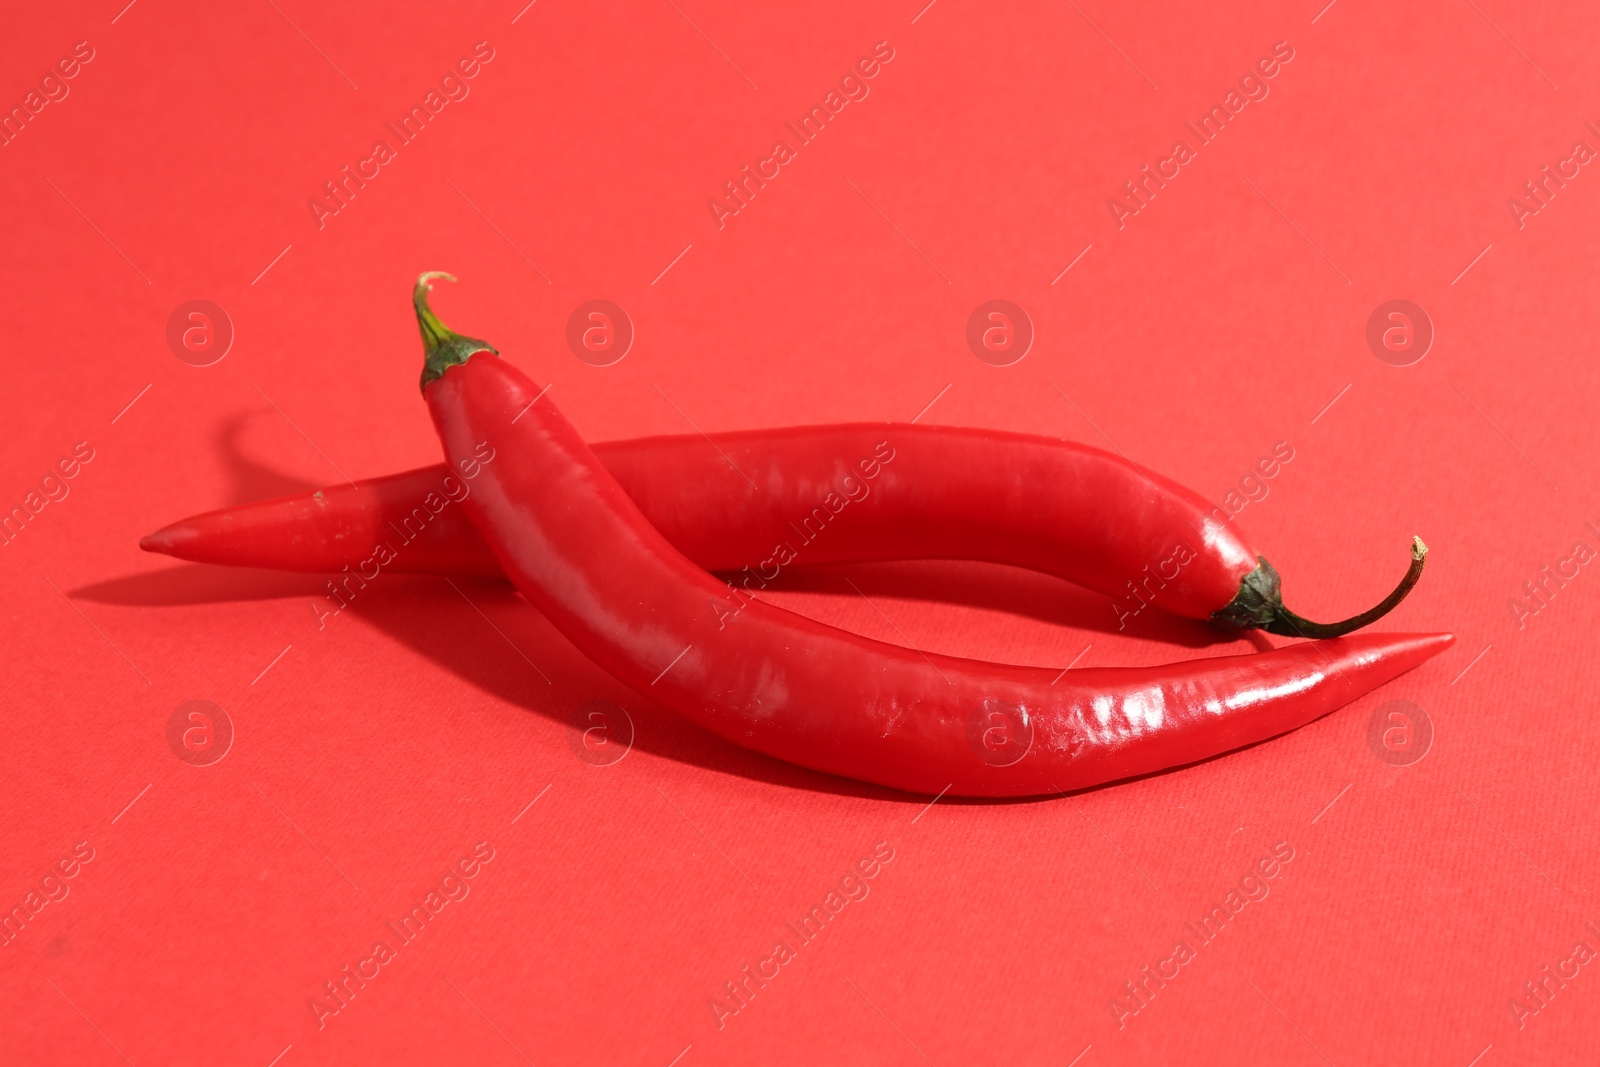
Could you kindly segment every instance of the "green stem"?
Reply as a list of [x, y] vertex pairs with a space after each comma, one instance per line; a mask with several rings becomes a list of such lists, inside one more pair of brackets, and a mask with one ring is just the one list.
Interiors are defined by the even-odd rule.
[[413, 291], [413, 303], [424, 346], [425, 361], [420, 384], [425, 388], [429, 382], [441, 376], [449, 367], [461, 364], [477, 352], [484, 351], [497, 355], [499, 351], [485, 341], [460, 335], [445, 325], [431, 309], [427, 301], [433, 280], [439, 278], [455, 282], [454, 276], [442, 271], [430, 271], [419, 275]]

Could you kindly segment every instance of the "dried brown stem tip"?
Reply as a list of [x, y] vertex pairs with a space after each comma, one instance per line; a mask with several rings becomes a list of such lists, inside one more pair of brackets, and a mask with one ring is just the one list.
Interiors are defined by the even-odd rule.
[[1242, 580], [1239, 592], [1231, 603], [1211, 617], [1212, 625], [1226, 632], [1257, 628], [1283, 636], [1324, 639], [1342, 636], [1364, 627], [1387, 614], [1401, 602], [1420, 579], [1428, 550], [1420, 538], [1414, 536], [1411, 548], [1411, 562], [1407, 572], [1395, 589], [1380, 603], [1366, 611], [1337, 623], [1325, 624], [1306, 619], [1287, 608], [1283, 603], [1280, 578], [1271, 564], [1262, 557], [1258, 557], [1259, 566]]

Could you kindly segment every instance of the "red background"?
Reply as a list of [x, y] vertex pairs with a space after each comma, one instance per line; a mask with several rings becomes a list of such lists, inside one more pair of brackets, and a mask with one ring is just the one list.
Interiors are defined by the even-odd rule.
[[[1600, 594], [1587, 567], [1520, 628], [1507, 599], [1594, 533], [1598, 178], [1584, 169], [1520, 228], [1506, 201], [1600, 122], [1600, 14], [1591, 5], [1476, 2], [1122, 3], [749, 5], [708, 0], [370, 5], [113, 1], [19, 7], [0, 36], [0, 98], [9, 108], [81, 39], [96, 56], [0, 155], [8, 383], [0, 398], [0, 497], [8, 510], [79, 440], [96, 456], [0, 555], [6, 740], [0, 764], [0, 906], [14, 908], [79, 840], [96, 855], [0, 954], [0, 1059], [9, 1064], [618, 1063], [1161, 1063], [1548, 1063], [1592, 1060], [1600, 981], [1587, 967], [1522, 1023], [1507, 1003], [1600, 921], [1593, 637]], [[1456, 631], [1459, 644], [1418, 671], [1295, 734], [1200, 766], [1067, 798], [1021, 803], [937, 803], [828, 779], [734, 749], [623, 690], [501, 586], [387, 575], [319, 632], [316, 577], [212, 570], [139, 553], [139, 535], [198, 510], [436, 461], [407, 286], [425, 268], [459, 275], [437, 298], [446, 322], [499, 344], [591, 439], [848, 420], [909, 419], [993, 426], [1106, 443], [1219, 501], [1280, 440], [1296, 455], [1239, 518], [1308, 616], [1338, 616], [1377, 600], [1397, 576], [1412, 532], [1433, 548], [1427, 576], [1389, 628]], [[1120, 635], [1107, 601], [1038, 576], [974, 565], [869, 566], [803, 576], [775, 601], [883, 640], [1037, 665], [1144, 663], [1246, 648], [1149, 615]], [[869, 90], [720, 231], [705, 203], [882, 39], [896, 50]], [[306, 1003], [480, 840], [496, 849], [470, 890], [322, 1028]], [[1281, 40], [1295, 49], [1269, 89], [1120, 231], [1105, 203]], [[481, 40], [495, 57], [421, 135], [320, 230], [305, 203]], [[895, 850], [870, 889], [720, 1030], [709, 1002], [880, 840]], [[1110, 1002], [1279, 841], [1295, 858], [1170, 984], [1120, 1026]], [[563, 342], [568, 313], [595, 297], [619, 302], [638, 328], [632, 352], [603, 370], [578, 361]], [[963, 341], [971, 309], [998, 296], [1027, 309], [1038, 340], [1013, 367], [980, 363]], [[1364, 340], [1372, 309], [1395, 297], [1420, 303], [1438, 332], [1427, 357], [1406, 368], [1380, 362]], [[179, 762], [164, 735], [173, 708], [195, 698], [223, 706], [237, 733], [226, 759], [205, 768]], [[167, 317], [192, 298], [221, 304], [238, 334], [223, 361], [196, 368], [167, 349]], [[623, 704], [638, 728], [633, 752], [609, 768], [575, 758], [569, 719], [590, 698]], [[1433, 722], [1432, 750], [1408, 767], [1381, 762], [1366, 741], [1374, 708], [1412, 700]]]

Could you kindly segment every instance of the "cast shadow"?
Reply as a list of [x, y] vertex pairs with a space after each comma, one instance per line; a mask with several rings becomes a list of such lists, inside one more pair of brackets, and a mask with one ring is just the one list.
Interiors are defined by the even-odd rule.
[[214, 441], [232, 481], [225, 506], [256, 502], [311, 491], [323, 484], [286, 474], [248, 456], [243, 446], [244, 433], [254, 418], [270, 415], [276, 418], [276, 413], [258, 409], [236, 413], [221, 425]]
[[[637, 695], [585, 658], [506, 582], [392, 574], [370, 584], [330, 626], [358, 619], [448, 671], [476, 689], [567, 727], [584, 701], [604, 698], [625, 708], [635, 724], [634, 747], [661, 757], [786, 788], [887, 801], [915, 808], [928, 804], [928, 798], [805, 769], [738, 747]], [[1122, 631], [1106, 597], [1053, 577], [1003, 565], [954, 560], [797, 567], [784, 571], [774, 589], [949, 603], [1015, 614], [1062, 626], [1159, 641], [1195, 650], [1232, 639], [1201, 623], [1146, 609]], [[73, 590], [70, 595], [109, 605], [171, 607], [231, 601], [321, 597], [324, 576], [186, 563], [156, 571], [97, 582]], [[243, 434], [258, 411], [237, 413], [219, 428], [215, 441], [232, 480], [228, 503], [237, 504], [309, 491], [319, 484], [286, 474], [246, 455]], [[516, 627], [517, 641], [489, 627], [479, 608], [493, 613], [518, 603], [528, 624]], [[1013, 804], [1058, 799], [1048, 796], [1024, 798], [944, 798], [943, 804]], [[1262, 634], [1246, 635], [1259, 651], [1272, 647]], [[536, 662], [548, 681], [533, 673], [529, 661]]]
[[160, 570], [92, 583], [69, 591], [69, 596], [107, 605], [168, 607], [239, 601], [267, 600], [319, 595], [325, 580], [324, 576], [247, 568], [234, 568], [192, 563], [183, 563]]
[[1198, 649], [1245, 639], [1252, 640], [1259, 652], [1273, 647], [1261, 634], [1226, 635], [1202, 621], [1175, 616], [1150, 606], [1121, 627], [1108, 597], [1053, 576], [1006, 565], [971, 561], [909, 561], [798, 566], [785, 570], [771, 585], [772, 589], [829, 593], [844, 596], [879, 596], [930, 603], [945, 603], [1004, 612], [1056, 625]]
[[[634, 724], [634, 748], [658, 757], [784, 788], [916, 805], [926, 804], [926, 797], [810, 770], [739, 747], [634, 692], [586, 658], [508, 584], [494, 580], [395, 575], [392, 586], [374, 583], [355, 598], [346, 612], [451, 673], [471, 687], [571, 730], [588, 700], [607, 700], [623, 708]], [[516, 606], [527, 624], [513, 627], [488, 621]]]
[[[737, 746], [636, 694], [587, 659], [505, 581], [393, 574], [370, 583], [329, 626], [360, 621], [456, 676], [470, 687], [569, 729], [582, 704], [600, 698], [624, 707], [635, 724], [634, 747], [651, 755], [785, 788], [891, 802], [912, 807], [926, 805], [926, 797], [806, 769]], [[967, 565], [871, 564], [846, 568], [818, 567], [791, 579], [790, 587], [857, 595], [849, 581], [866, 594], [969, 603], [980, 607], [1016, 610], [1065, 625], [1086, 626], [1106, 612], [1104, 598], [1046, 576], [972, 574], [951, 585], [944, 580]], [[323, 576], [184, 564], [158, 571], [99, 582], [73, 590], [70, 595], [112, 605], [171, 607], [216, 602], [322, 596]], [[941, 804], [1027, 803], [1059, 799], [1048, 795], [1022, 798], [943, 798]], [[521, 621], [517, 626], [504, 622], [508, 612]], [[1185, 620], [1171, 620], [1181, 633]], [[1189, 636], [1189, 648], [1204, 643]]]

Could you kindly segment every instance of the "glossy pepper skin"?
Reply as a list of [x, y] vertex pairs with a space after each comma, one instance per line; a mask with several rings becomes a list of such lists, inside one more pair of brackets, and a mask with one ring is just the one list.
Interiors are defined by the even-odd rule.
[[[805, 427], [611, 442], [593, 446], [594, 453], [650, 521], [672, 544], [704, 569], [734, 573], [748, 566], [753, 587], [770, 580], [785, 565], [915, 559], [975, 559], [1037, 569], [1138, 605], [1135, 592], [1172, 613], [1204, 620], [1233, 597], [1257, 561], [1234, 524], [1221, 522], [1195, 493], [1107, 452], [1066, 441], [995, 431], [896, 423]], [[405, 542], [391, 568], [400, 571], [487, 575], [501, 573], [491, 552], [458, 507], [424, 508], [471, 492], [475, 483], [441, 465], [200, 515], [174, 524], [144, 539], [145, 547], [190, 560], [313, 572], [337, 571], [370, 555], [377, 541]]]
[[[597, 457], [665, 538], [703, 569], [729, 573], [741, 588], [760, 589], [791, 564], [937, 559], [982, 560], [1045, 572], [1110, 596], [1123, 613], [1137, 613], [1146, 604], [1175, 615], [1242, 628], [1226, 616], [1269, 570], [1236, 528], [1193, 491], [1099, 449], [1055, 439], [995, 431], [905, 424], [868, 424], [806, 427], [620, 441], [592, 446]], [[200, 562], [322, 573], [371, 568], [374, 546], [385, 542], [397, 551], [386, 571], [486, 575], [502, 573], [490, 549], [453, 501], [472, 492], [475, 481], [436, 466], [194, 516], [144, 538], [142, 548]]]
[[534, 383], [482, 343], [452, 333], [427, 309], [425, 274], [415, 296], [428, 355], [422, 390], [450, 466], [469, 460], [487, 443], [497, 455], [461, 506], [517, 588], [582, 652], [630, 687], [732, 742], [805, 767], [914, 792], [1009, 798], [1074, 790], [1199, 760], [1291, 730], [1342, 705], [1434, 655], [1454, 639], [1449, 635], [1363, 635], [1248, 655], [1141, 668], [1086, 669], [1067, 673], [929, 654], [856, 636], [740, 595], [672, 547]]

